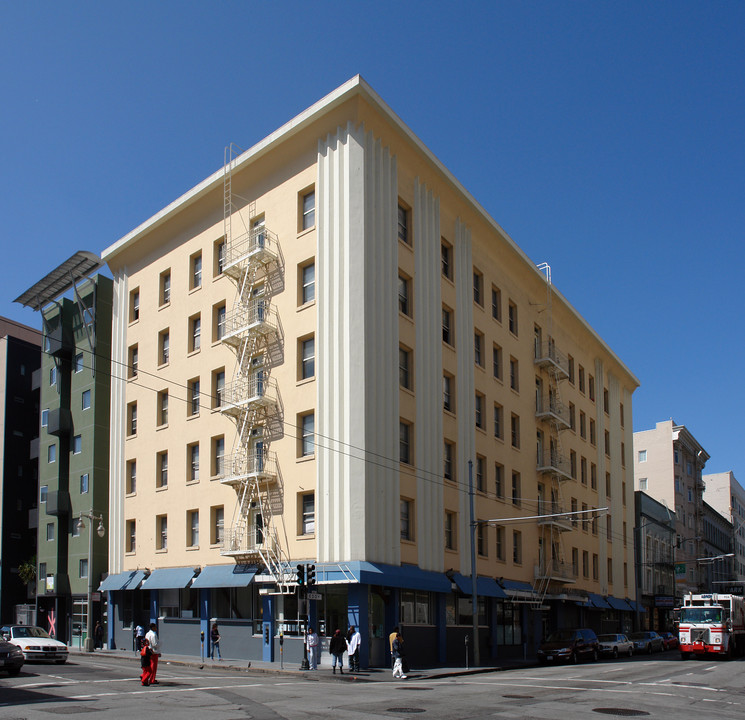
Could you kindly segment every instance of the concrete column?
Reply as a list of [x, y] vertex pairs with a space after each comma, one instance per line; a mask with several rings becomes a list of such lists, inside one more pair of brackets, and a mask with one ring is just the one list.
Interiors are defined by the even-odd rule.
[[365, 584], [350, 584], [348, 591], [348, 624], [355, 627], [361, 633], [360, 658], [360, 668], [366, 668], [369, 666], [369, 650], [370, 644], [368, 620], [369, 615], [368, 586]]

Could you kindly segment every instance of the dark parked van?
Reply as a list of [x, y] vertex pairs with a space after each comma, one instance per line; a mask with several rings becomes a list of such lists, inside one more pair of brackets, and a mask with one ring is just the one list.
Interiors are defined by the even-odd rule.
[[581, 628], [583, 629], [574, 629], [558, 630], [552, 633], [548, 637], [540, 646], [537, 656], [540, 663], [555, 662], [563, 662], [576, 663], [583, 659], [597, 661], [599, 656], [599, 645], [597, 637], [593, 630]]

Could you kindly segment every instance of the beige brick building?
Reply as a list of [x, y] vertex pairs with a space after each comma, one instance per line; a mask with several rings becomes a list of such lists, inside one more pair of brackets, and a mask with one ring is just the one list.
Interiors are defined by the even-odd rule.
[[470, 617], [469, 460], [473, 466], [481, 657], [532, 649], [545, 625], [582, 623], [609, 630], [628, 626], [635, 594], [633, 565], [632, 396], [639, 381], [549, 281], [550, 267], [539, 269], [369, 86], [357, 76], [246, 152], [229, 152], [225, 166], [102, 253], [115, 278], [115, 360], [123, 374], [112, 390], [112, 467], [111, 598], [117, 637], [126, 639], [132, 622], [156, 617], [174, 653], [215, 616], [231, 627], [220, 644], [239, 657], [275, 658], [277, 633], [286, 634], [285, 659], [299, 656], [299, 613], [293, 578], [297, 562], [315, 564], [320, 599], [310, 602], [310, 620], [326, 634], [351, 622], [361, 627], [363, 664], [387, 664], [386, 637], [398, 623], [422, 657], [444, 663], [460, 656]]

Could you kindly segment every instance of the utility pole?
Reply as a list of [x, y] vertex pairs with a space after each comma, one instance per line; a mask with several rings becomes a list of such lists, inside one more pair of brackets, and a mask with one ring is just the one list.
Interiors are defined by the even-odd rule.
[[480, 666], [479, 639], [478, 631], [479, 627], [477, 596], [476, 542], [476, 523], [475, 518], [473, 476], [473, 460], [468, 460], [469, 472], [470, 525], [471, 561], [472, 601], [472, 624], [474, 643], [474, 667]]

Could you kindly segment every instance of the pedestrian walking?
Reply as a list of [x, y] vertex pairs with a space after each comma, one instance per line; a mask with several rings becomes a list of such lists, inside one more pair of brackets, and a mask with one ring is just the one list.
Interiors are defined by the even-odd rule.
[[94, 630], [94, 645], [95, 649], [103, 649], [103, 628], [100, 622], [101, 621], [97, 621]]
[[349, 667], [350, 672], [359, 672], [360, 668], [360, 663], [359, 658], [360, 650], [361, 636], [354, 626], [350, 626], [346, 639], [347, 643], [347, 647]]
[[134, 632], [135, 650], [138, 653], [140, 653], [142, 646], [142, 641], [145, 636], [145, 632], [143, 627], [139, 623], [135, 628]]
[[332, 657], [332, 668], [333, 674], [336, 674], [336, 666], [338, 661], [340, 675], [343, 674], [343, 657], [344, 653], [347, 649], [347, 645], [346, 640], [342, 634], [340, 629], [336, 629], [329, 643], [329, 651]]
[[403, 639], [399, 632], [397, 633], [392, 645], [392, 653], [394, 660], [394, 665], [392, 673], [392, 677], [395, 678], [407, 679], [408, 675], [404, 674], [403, 664], [404, 662], [405, 652]]
[[152, 663], [153, 655], [146, 637], [142, 639], [140, 654], [141, 658], [141, 667], [142, 671], [140, 676], [142, 686], [149, 686], [152, 682]]
[[309, 665], [311, 670], [316, 670], [318, 665], [320, 650], [320, 640], [318, 635], [311, 626], [310, 628], [309, 626], [306, 637], [306, 642], [308, 653], [308, 657]]
[[399, 626], [395, 626], [393, 630], [389, 635], [389, 647], [391, 655], [391, 669], [394, 665], [393, 648], [393, 644], [397, 635], [399, 634], [400, 630]]
[[218, 659], [221, 662], [220, 641], [220, 635], [217, 623], [213, 623], [210, 635], [211, 645], [211, 658], [214, 662], [215, 656], [215, 651], [217, 651]]
[[159, 684], [156, 678], [158, 664], [162, 648], [157, 631], [157, 627], [155, 623], [150, 623], [150, 629], [145, 637], [152, 653], [151, 660], [151, 669], [150, 684]]

